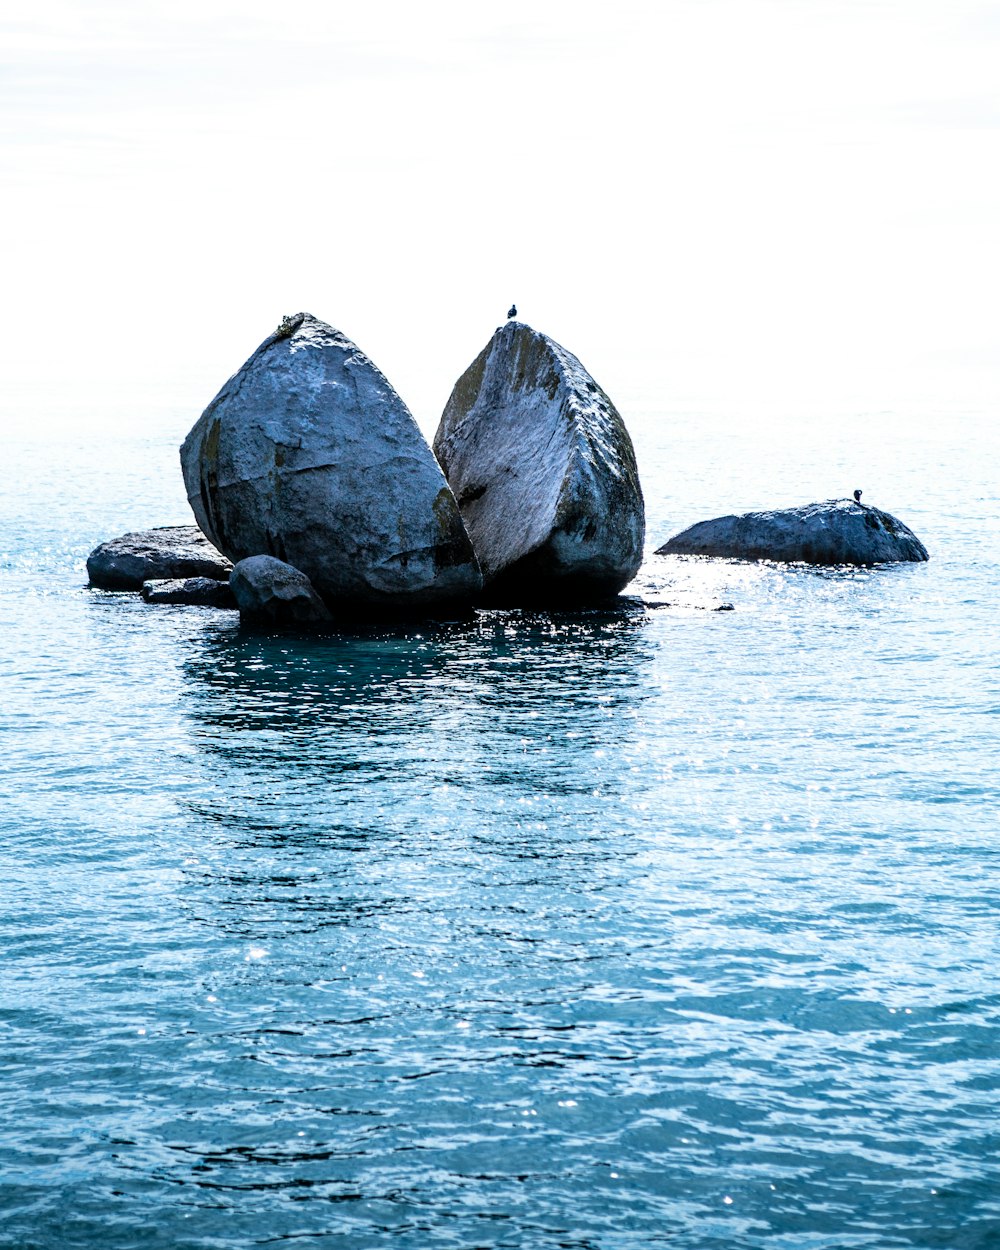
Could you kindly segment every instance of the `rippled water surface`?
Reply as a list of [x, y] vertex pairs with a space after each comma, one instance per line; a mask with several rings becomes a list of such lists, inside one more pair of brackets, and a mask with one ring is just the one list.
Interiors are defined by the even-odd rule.
[[619, 610], [566, 616], [491, 612], [394, 633], [303, 639], [242, 634], [234, 614], [160, 606], [86, 589], [83, 561], [92, 544], [130, 528], [187, 521], [174, 454], [189, 418], [169, 418], [140, 438], [9, 439], [0, 473], [0, 847], [4, 901], [0, 918], [0, 1244], [19, 1247], [347, 1247], [715, 1248], [992, 1247], [1000, 1246], [1000, 982], [997, 938], [1000, 579], [996, 433], [987, 419], [917, 425], [887, 415], [757, 430], [738, 420], [648, 411], [632, 414], [654, 545], [688, 523], [724, 511], [847, 494], [855, 487], [908, 522], [932, 550], [927, 566], [827, 571], [652, 557]]

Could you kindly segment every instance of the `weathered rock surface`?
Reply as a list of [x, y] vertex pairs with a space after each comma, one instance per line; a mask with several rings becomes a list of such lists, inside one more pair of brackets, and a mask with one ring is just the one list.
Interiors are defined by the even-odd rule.
[[331, 622], [331, 614], [305, 574], [287, 563], [267, 555], [259, 555], [237, 562], [230, 577], [230, 586], [242, 616], [254, 622], [285, 626], [300, 626], [319, 625]]
[[615, 405], [570, 352], [525, 324], [512, 321], [498, 329], [490, 343], [456, 383], [435, 436], [434, 449], [455, 494], [484, 575], [488, 596], [493, 602], [588, 601], [613, 596], [634, 576], [641, 562], [644, 534], [644, 507], [632, 442]]
[[188, 497], [201, 529], [235, 562], [265, 552], [300, 569], [327, 603], [343, 609], [405, 610], [422, 604], [473, 598], [482, 586], [479, 568], [452, 491], [405, 404], [375, 365], [343, 334], [306, 313], [285, 320], [220, 391], [193, 428], [180, 451]]
[[230, 609], [235, 609], [237, 605], [229, 583], [202, 577], [182, 579], [151, 580], [143, 583], [140, 593], [145, 601], [152, 604], [173, 604]]
[[102, 589], [139, 591], [146, 580], [203, 577], [227, 582], [232, 566], [196, 526], [158, 527], [147, 531], [130, 533], [101, 544], [91, 552], [87, 560], [87, 569], [91, 585]]
[[907, 526], [885, 511], [843, 498], [785, 509], [724, 516], [695, 524], [672, 538], [658, 550], [656, 554], [683, 554], [830, 565], [839, 564], [868, 565], [887, 562], [912, 562], [928, 560], [926, 548]]

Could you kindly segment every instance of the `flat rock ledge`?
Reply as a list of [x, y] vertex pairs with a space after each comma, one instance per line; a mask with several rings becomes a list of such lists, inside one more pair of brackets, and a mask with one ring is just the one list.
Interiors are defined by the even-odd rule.
[[333, 618], [307, 576], [296, 568], [267, 554], [245, 558], [236, 564], [230, 577], [230, 586], [242, 619], [250, 623], [284, 627], [306, 627], [330, 624]]
[[205, 578], [226, 582], [233, 568], [231, 562], [216, 549], [197, 526], [156, 527], [147, 531], [129, 533], [101, 544], [90, 553], [87, 560], [87, 569], [91, 587], [117, 591], [140, 591], [145, 581], [170, 579]]
[[140, 593], [146, 603], [197, 606], [224, 609], [236, 609], [237, 604], [229, 583], [209, 578], [195, 577], [196, 578], [152, 580], [143, 583]]
[[894, 562], [920, 562], [929, 559], [926, 548], [907, 526], [886, 511], [845, 498], [785, 509], [724, 516], [697, 523], [673, 537], [655, 552], [660, 555], [695, 555], [750, 560], [766, 560], [824, 565], [850, 565], [865, 566]]
[[455, 496], [483, 572], [486, 602], [503, 606], [592, 604], [613, 598], [635, 576], [641, 561], [645, 528], [644, 507], [632, 441], [616, 407], [575, 356], [547, 336], [522, 323], [510, 321], [503, 325], [454, 386], [434, 439], [434, 450]]

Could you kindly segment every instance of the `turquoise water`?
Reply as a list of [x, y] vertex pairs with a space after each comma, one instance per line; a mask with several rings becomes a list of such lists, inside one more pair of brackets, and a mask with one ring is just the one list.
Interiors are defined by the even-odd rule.
[[245, 635], [232, 614], [160, 606], [85, 589], [84, 557], [95, 542], [133, 527], [187, 522], [175, 455], [190, 415], [162, 414], [141, 437], [8, 438], [0, 474], [0, 846], [4, 900], [0, 920], [0, 1245], [16, 1247], [494, 1247], [722, 1250], [1000, 1246], [1000, 1022], [998, 829], [1000, 534], [996, 431], [985, 418], [912, 421], [890, 414], [756, 424], [721, 415], [661, 413], [652, 404], [631, 414], [655, 545], [690, 522], [723, 511], [849, 494], [854, 487], [910, 524], [932, 552], [927, 566], [821, 571], [649, 557], [633, 597], [616, 611], [566, 616], [487, 612], [464, 624], [315, 640]]

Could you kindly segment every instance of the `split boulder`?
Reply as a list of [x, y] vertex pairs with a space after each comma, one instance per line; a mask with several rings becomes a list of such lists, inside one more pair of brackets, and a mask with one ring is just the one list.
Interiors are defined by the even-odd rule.
[[675, 536], [657, 550], [657, 555], [680, 554], [830, 565], [870, 565], [889, 562], [916, 562], [928, 560], [927, 549], [906, 525], [885, 511], [844, 498], [779, 510], [723, 516], [695, 524]]
[[342, 333], [307, 313], [286, 319], [218, 393], [189, 434], [180, 452], [188, 497], [200, 527], [234, 562], [265, 553], [301, 569], [326, 603], [343, 609], [398, 611], [446, 600], [469, 600], [481, 590], [481, 574], [455, 498], [406, 405], [374, 364]]
[[643, 501], [632, 442], [616, 407], [573, 354], [526, 324], [511, 321], [497, 330], [489, 344], [456, 383], [437, 430], [433, 448], [454, 492], [483, 571], [488, 599], [494, 602], [588, 602], [613, 597], [633, 578], [641, 563], [645, 525]]

